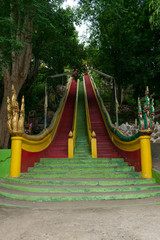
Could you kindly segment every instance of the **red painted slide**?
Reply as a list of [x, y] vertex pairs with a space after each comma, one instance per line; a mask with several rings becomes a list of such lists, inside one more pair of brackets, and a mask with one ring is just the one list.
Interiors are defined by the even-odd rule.
[[121, 157], [116, 150], [116, 149], [112, 142], [111, 141], [105, 126], [99, 107], [93, 88], [89, 77], [88, 75], [84, 75], [85, 79], [86, 89], [88, 101], [89, 110], [91, 125], [92, 130], [95, 131], [96, 135], [97, 143], [97, 154], [98, 158], [117, 158]]

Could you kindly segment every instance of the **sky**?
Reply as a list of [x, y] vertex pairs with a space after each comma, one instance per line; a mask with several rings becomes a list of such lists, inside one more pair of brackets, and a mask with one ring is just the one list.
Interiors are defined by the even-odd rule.
[[[89, 35], [89, 34], [87, 30], [87, 24], [84, 22], [82, 22], [81, 26], [76, 26], [75, 24], [75, 27], [78, 32], [78, 34], [80, 42], [84, 42], [87, 37], [88, 39]], [[78, 0], [65, 0], [64, 4], [63, 5], [64, 9], [65, 8], [68, 6], [72, 7], [76, 7], [78, 2]]]
[[64, 4], [63, 5], [64, 8], [68, 6], [68, 5], [72, 7], [76, 6], [78, 2], [78, 0], [65, 0]]

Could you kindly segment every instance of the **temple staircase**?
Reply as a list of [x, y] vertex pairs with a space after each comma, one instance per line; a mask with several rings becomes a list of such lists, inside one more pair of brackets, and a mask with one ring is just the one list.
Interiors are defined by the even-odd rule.
[[77, 120], [77, 130], [74, 159], [62, 158], [41, 158], [40, 163], [36, 163], [34, 168], [29, 168], [28, 173], [22, 173], [19, 178], [5, 178], [0, 180], [0, 205], [15, 206], [40, 206], [46, 204], [53, 204], [53, 202], [72, 201], [99, 200], [132, 199], [146, 198], [160, 195], [160, 185], [156, 184], [154, 179], [142, 179], [140, 173], [134, 171], [134, 167], [129, 166], [122, 158], [116, 156], [116, 158], [108, 157], [110, 158], [98, 158], [92, 159], [90, 151], [90, 145], [88, 141], [86, 125], [83, 83], [80, 81], [79, 90]]

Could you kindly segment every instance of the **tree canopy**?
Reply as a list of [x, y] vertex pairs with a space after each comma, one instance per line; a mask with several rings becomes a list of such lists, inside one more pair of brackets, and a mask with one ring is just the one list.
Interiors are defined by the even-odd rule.
[[149, 11], [149, 1], [135, 0], [129, 0], [125, 1], [121, 0], [91, 0], [79, 0], [79, 10], [78, 14], [84, 19], [88, 19], [92, 23], [90, 41], [87, 48], [88, 52], [88, 58], [91, 64], [98, 69], [110, 75], [114, 76], [118, 85], [122, 87], [125, 87], [132, 84], [136, 97], [141, 94], [145, 86], [149, 85], [152, 91], [160, 91], [160, 83], [158, 82], [160, 71], [160, 60], [159, 56], [160, 42], [159, 43], [160, 35], [160, 31], [156, 28], [152, 30], [149, 21], [151, 13]]
[[[1, 137], [0, 142], [0, 147], [7, 147], [9, 136], [6, 125], [7, 119], [7, 115], [6, 106], [7, 96], [10, 96], [11, 92], [11, 85], [14, 84], [16, 91], [18, 95], [25, 82], [26, 87], [26, 91], [30, 89], [31, 84], [35, 81], [41, 63], [43, 63], [46, 68], [46, 72], [52, 75], [56, 73], [60, 73], [64, 71], [64, 67], [70, 66], [73, 67], [78, 61], [81, 65], [80, 59], [83, 54], [83, 46], [79, 44], [77, 34], [73, 22], [73, 12], [71, 8], [67, 8], [66, 10], [62, 9], [63, 0], [14, 0], [16, 1], [8, 0], [0, 0], [1, 7], [0, 12], [0, 29], [1, 33], [0, 40], [0, 57], [1, 85], [4, 90], [3, 95], [3, 99], [1, 99], [0, 120], [0, 133]], [[43, 77], [47, 77], [47, 73], [46, 75]]]

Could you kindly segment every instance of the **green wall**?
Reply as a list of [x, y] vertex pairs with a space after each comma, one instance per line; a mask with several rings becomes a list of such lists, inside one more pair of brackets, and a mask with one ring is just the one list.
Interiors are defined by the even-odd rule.
[[9, 176], [10, 167], [11, 153], [11, 149], [1, 149], [0, 152], [0, 177], [5, 177]]

